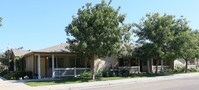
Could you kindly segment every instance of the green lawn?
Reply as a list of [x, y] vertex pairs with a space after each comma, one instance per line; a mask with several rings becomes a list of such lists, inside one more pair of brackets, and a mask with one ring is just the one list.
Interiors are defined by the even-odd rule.
[[71, 84], [80, 83], [89, 82], [102, 81], [113, 80], [117, 80], [130, 78], [134, 78], [149, 77], [163, 76], [172, 75], [170, 74], [162, 73], [156, 74], [158, 75], [151, 73], [144, 73], [140, 74], [136, 74], [130, 75], [127, 77], [104, 77], [98, 78], [95, 80], [93, 80], [89, 78], [73, 78], [75, 77], [67, 78], [62, 78], [59, 80], [48, 80], [36, 81], [32, 81], [26, 82], [24, 83], [30, 86], [37, 86], [48, 85], [63, 84]]
[[33, 81], [25, 82], [26, 85], [33, 86], [39, 86], [48, 85], [63, 84], [69, 84], [82, 83], [87, 82], [102, 81], [113, 80], [117, 80], [127, 78], [125, 77], [106, 77], [102, 78], [99, 78], [95, 80], [93, 80], [89, 78], [63, 78], [59, 80], [49, 80], [37, 81]]

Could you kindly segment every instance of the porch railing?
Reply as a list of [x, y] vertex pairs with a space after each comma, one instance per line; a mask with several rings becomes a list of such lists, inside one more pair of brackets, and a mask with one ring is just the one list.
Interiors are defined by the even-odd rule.
[[124, 67], [119, 67], [120, 70], [129, 70], [129, 73], [132, 73], [130, 74], [135, 73], [139, 73], [140, 71], [140, 66], [122, 66]]
[[88, 68], [79, 68], [73, 67], [75, 68], [56, 68], [54, 69], [55, 77], [69, 76], [73, 76], [76, 77], [80, 75], [80, 74], [86, 70], [90, 69]]
[[188, 69], [197, 69], [197, 65], [188, 65]]
[[[168, 68], [169, 70], [169, 66], [165, 65], [163, 67], [163, 71], [167, 70]], [[156, 68], [156, 66], [152, 66], [152, 71], [155, 72]], [[158, 68], [158, 72], [162, 71], [161, 70], [161, 66], [159, 64]]]

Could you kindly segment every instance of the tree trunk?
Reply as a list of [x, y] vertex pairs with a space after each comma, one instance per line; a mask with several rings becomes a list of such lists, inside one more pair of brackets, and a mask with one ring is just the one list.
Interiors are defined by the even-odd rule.
[[185, 59], [186, 63], [185, 67], [185, 71], [187, 74], [188, 65], [188, 61], [189, 60]]
[[91, 62], [92, 74], [92, 79], [95, 80], [96, 72], [95, 62], [96, 56], [93, 54], [91, 57]]
[[158, 70], [158, 68], [159, 60], [156, 60], [156, 68], [155, 73], [157, 76]]

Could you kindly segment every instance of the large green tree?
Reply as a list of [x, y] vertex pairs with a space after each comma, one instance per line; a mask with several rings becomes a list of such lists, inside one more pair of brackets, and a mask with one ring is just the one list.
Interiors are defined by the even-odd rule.
[[92, 78], [95, 79], [96, 68], [95, 67], [95, 60], [100, 57], [104, 57], [109, 56], [113, 54], [117, 54], [124, 39], [126, 40], [130, 38], [130, 34], [129, 32], [131, 25], [126, 25], [124, 24], [125, 16], [124, 14], [119, 14], [119, 12], [120, 8], [116, 9], [114, 9], [111, 5], [110, 7], [111, 1], [107, 4], [104, 0], [102, 2], [93, 6], [92, 5], [91, 3], [87, 3], [86, 5], [79, 9], [76, 18], [74, 15], [72, 22], [67, 26], [65, 30], [68, 36], [72, 36], [75, 38], [72, 40], [76, 41], [76, 43], [72, 43], [70, 44], [71, 50], [78, 54], [82, 56], [88, 57], [91, 61], [92, 72], [93, 72]]
[[7, 71], [11, 70], [10, 63], [10, 52], [11, 54], [10, 50], [9, 50], [5, 51], [5, 52], [3, 56], [3, 58], [1, 62], [1, 63], [6, 66]]
[[144, 46], [147, 51], [145, 51], [148, 57], [156, 61], [156, 68], [155, 72], [157, 75], [159, 61], [162, 60], [166, 60], [166, 57], [172, 53], [172, 48], [171, 50], [170, 44], [174, 37], [175, 29], [176, 26], [175, 25], [176, 19], [175, 21], [174, 16], [165, 14], [161, 16], [159, 13], [149, 13], [151, 14], [146, 14], [146, 18], [142, 19], [140, 23], [135, 25], [137, 27], [135, 31], [136, 35], [139, 37], [137, 41], [139, 43]]
[[195, 59], [196, 59], [199, 53], [199, 48], [198, 44], [199, 46], [198, 41], [199, 43], [198, 33], [196, 33], [192, 31], [191, 30], [188, 26], [187, 28], [187, 24], [184, 23], [183, 28], [180, 29], [184, 29], [176, 36], [173, 43], [174, 43], [173, 47], [174, 47], [176, 57], [177, 55], [179, 59], [180, 58], [183, 58], [186, 62], [185, 68], [185, 72], [187, 72], [188, 66], [188, 61], [190, 61], [190, 62]]

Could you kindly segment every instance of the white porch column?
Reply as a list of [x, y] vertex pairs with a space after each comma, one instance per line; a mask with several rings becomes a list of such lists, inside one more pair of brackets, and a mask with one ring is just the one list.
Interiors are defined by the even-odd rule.
[[78, 77], [76, 75], [76, 66], [77, 58], [75, 58], [75, 62], [74, 73], [74, 77]]
[[38, 55], [38, 79], [41, 79], [41, 72], [40, 69], [41, 71], [40, 66], [40, 55]]
[[74, 77], [77, 77], [76, 71], [76, 67], [74, 67]]
[[52, 78], [55, 78], [55, 74], [54, 67], [54, 55], [52, 55]]
[[153, 67], [153, 59], [151, 59], [151, 72], [154, 72]]
[[141, 72], [140, 67], [140, 60], [138, 60], [138, 74]]
[[163, 66], [163, 60], [161, 60], [161, 72], [163, 72], [164, 68], [163, 69], [164, 64]]
[[150, 62], [149, 61], [151, 60], [147, 60], [147, 68], [148, 74], [150, 71]]

